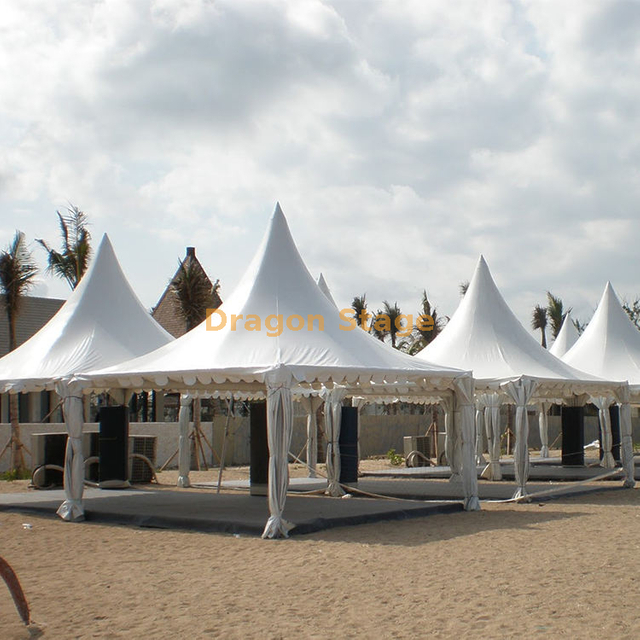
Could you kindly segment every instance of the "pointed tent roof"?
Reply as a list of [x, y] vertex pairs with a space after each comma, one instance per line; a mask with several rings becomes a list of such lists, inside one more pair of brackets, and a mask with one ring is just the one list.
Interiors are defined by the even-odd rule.
[[476, 381], [476, 388], [494, 387], [501, 382], [525, 376], [550, 383], [551, 387], [565, 386], [567, 382], [587, 382], [587, 388], [597, 381], [593, 376], [574, 369], [551, 354], [539, 344], [518, 320], [500, 293], [491, 275], [484, 257], [480, 256], [476, 269], [467, 291], [454, 315], [437, 337], [415, 357], [439, 364], [472, 370]]
[[596, 375], [610, 379], [622, 381], [626, 380], [632, 385], [640, 385], [640, 332], [634, 325], [623, 308], [611, 284], [607, 282], [605, 289], [592, 319], [579, 339], [563, 357], [563, 361]]
[[580, 336], [571, 318], [569, 313], [567, 313], [564, 319], [560, 330], [553, 344], [549, 350], [550, 353], [557, 357], [562, 359], [562, 356], [576, 343]]
[[35, 391], [53, 387], [55, 381], [93, 368], [107, 366], [153, 350], [171, 341], [172, 337], [157, 324], [140, 302], [125, 277], [106, 234], [102, 239], [92, 264], [72, 294], [51, 320], [26, 342], [0, 360], [0, 391]]
[[[95, 388], [118, 386], [133, 388], [162, 388], [178, 390], [200, 389], [211, 390], [260, 391], [264, 389], [267, 373], [286, 370], [301, 385], [328, 383], [347, 384], [353, 389], [356, 385], [407, 383], [418, 389], [450, 389], [456, 377], [470, 375], [465, 372], [424, 362], [394, 350], [355, 326], [347, 332], [349, 325], [321, 291], [307, 269], [295, 245], [284, 215], [277, 204], [260, 248], [234, 292], [212, 317], [179, 339], [144, 356], [101, 371], [91, 372], [81, 378]], [[315, 317], [311, 331], [308, 324], [309, 316]], [[232, 324], [233, 315], [242, 319]], [[295, 331], [302, 319], [304, 327]], [[324, 321], [323, 329], [319, 328], [319, 319]]]
[[322, 273], [318, 276], [317, 284], [320, 289], [331, 303], [337, 308], [337, 306], [326, 281]]

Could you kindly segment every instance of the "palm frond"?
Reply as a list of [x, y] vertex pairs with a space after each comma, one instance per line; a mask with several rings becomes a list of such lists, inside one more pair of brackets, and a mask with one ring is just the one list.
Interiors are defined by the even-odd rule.
[[24, 295], [33, 285], [38, 269], [27, 247], [24, 234], [20, 231], [16, 231], [13, 241], [0, 255], [0, 290], [4, 295], [4, 301], [6, 312], [11, 325], [19, 313]]
[[532, 317], [532, 328], [535, 330], [540, 330], [542, 335], [541, 342], [542, 346], [546, 348], [547, 345], [546, 340], [547, 314], [547, 309], [540, 305], [536, 305], [533, 312]]
[[56, 211], [59, 221], [62, 244], [60, 252], [54, 249], [45, 241], [41, 239], [37, 239], [40, 245], [44, 248], [48, 255], [48, 264], [47, 271], [52, 274], [65, 279], [72, 289], [76, 288], [88, 267], [92, 252], [91, 243], [91, 235], [88, 229], [88, 219], [85, 213], [75, 206], [70, 204], [65, 214]]
[[358, 326], [362, 327], [362, 323], [363, 313], [367, 311], [366, 293], [361, 296], [354, 296], [351, 307], [355, 313], [355, 319]]
[[565, 316], [573, 309], [564, 310], [564, 306], [562, 300], [558, 297], [554, 296], [551, 292], [547, 291], [547, 298], [548, 302], [547, 309], [547, 314], [550, 321], [553, 338], [556, 338], [560, 330]]

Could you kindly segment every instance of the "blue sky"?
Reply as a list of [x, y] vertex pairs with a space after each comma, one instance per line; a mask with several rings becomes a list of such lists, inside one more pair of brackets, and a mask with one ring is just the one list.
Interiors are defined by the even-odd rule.
[[[131, 284], [147, 307], [157, 302], [187, 245], [193, 245], [210, 276], [221, 279], [223, 298], [230, 293], [256, 250], [276, 201], [280, 201], [303, 257], [315, 277], [322, 270], [340, 307], [364, 292], [374, 309], [387, 299], [414, 313], [424, 287], [442, 314], [451, 315], [459, 302], [458, 284], [471, 276], [480, 253], [484, 254], [501, 291], [522, 322], [528, 326], [532, 309], [551, 289], [584, 321], [589, 318], [608, 279], [622, 298], [639, 296], [640, 198], [640, 3], [629, 1], [356, 1], [278, 0], [47, 2], [5, 2], [0, 17], [0, 242], [6, 246], [17, 227], [33, 238], [57, 239], [56, 210], [71, 202], [89, 215], [95, 240], [107, 231]], [[67, 285], [43, 275], [36, 294], [65, 297]], [[34, 254], [44, 267], [44, 253], [32, 243]]]

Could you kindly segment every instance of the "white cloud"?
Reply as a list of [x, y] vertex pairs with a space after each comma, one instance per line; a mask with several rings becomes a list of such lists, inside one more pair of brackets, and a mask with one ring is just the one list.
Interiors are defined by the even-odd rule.
[[[276, 200], [281, 201], [303, 255], [315, 275], [322, 269], [340, 305], [365, 292], [373, 305], [396, 300], [408, 311], [417, 305], [424, 287], [443, 314], [452, 314], [459, 299], [458, 284], [470, 277], [479, 254], [484, 253], [508, 302], [527, 326], [533, 301], [543, 302], [547, 289], [562, 296], [581, 318], [590, 314], [608, 278], [622, 295], [637, 296], [640, 135], [638, 82], [640, 5], [632, 2], [561, 2], [490, 0], [483, 2], [323, 2], [319, 0], [113, 1], [57, 4], [6, 2], [0, 20], [0, 75], [4, 92], [0, 107], [0, 197], [5, 244], [16, 226], [31, 237], [56, 237], [55, 210], [71, 201], [89, 213], [95, 237], [109, 231], [131, 281], [146, 305], [155, 303], [186, 245], [197, 245], [199, 257], [228, 294], [254, 252]], [[60, 282], [46, 281], [51, 295], [66, 293]]]

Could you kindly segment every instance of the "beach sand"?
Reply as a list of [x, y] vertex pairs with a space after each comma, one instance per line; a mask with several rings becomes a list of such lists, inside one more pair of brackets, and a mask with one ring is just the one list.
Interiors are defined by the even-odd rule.
[[[267, 541], [255, 538], [131, 528], [90, 523], [74, 524], [31, 515], [0, 513], [0, 553], [18, 574], [42, 638], [387, 638], [521, 638], [554, 637], [639, 638], [640, 492], [623, 489], [533, 504], [484, 504], [481, 512], [431, 516], [421, 519], [339, 528], [287, 540]], [[0, 583], [0, 639], [24, 639], [38, 634], [22, 626], [7, 589]], [[23, 490], [27, 483], [0, 482], [0, 491]]]

